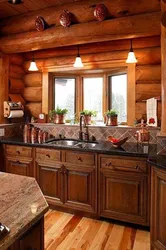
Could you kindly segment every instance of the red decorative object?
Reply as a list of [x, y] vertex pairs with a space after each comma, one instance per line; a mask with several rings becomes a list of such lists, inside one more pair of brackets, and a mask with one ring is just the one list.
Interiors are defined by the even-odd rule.
[[94, 16], [98, 21], [102, 21], [106, 19], [106, 8], [104, 4], [98, 4], [95, 8], [94, 12]]
[[64, 10], [62, 14], [60, 15], [59, 20], [61, 25], [66, 28], [67, 27], [69, 27], [71, 25], [72, 17], [71, 13], [67, 10]]
[[42, 31], [46, 28], [45, 25], [46, 27], [45, 23], [44, 18], [40, 16], [37, 16], [36, 21], [35, 19], [35, 24], [37, 31]]

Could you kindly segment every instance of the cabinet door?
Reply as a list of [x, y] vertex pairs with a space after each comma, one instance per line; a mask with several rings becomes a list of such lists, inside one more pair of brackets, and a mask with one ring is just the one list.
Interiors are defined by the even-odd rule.
[[19, 175], [30, 176], [34, 176], [33, 171], [33, 160], [31, 159], [26, 159], [7, 157], [6, 160], [6, 172]]
[[65, 191], [64, 196], [64, 200], [65, 206], [71, 208], [79, 210], [86, 212], [97, 213], [97, 183], [96, 170], [95, 166], [87, 166], [89, 167], [76, 165], [75, 166], [71, 165], [65, 165], [64, 168], [64, 189]]
[[38, 183], [41, 189], [47, 200], [50, 204], [62, 204], [62, 192], [64, 191], [62, 188], [63, 176], [60, 170], [61, 165], [59, 164], [49, 165], [43, 164], [39, 162], [36, 162], [36, 175]]
[[149, 209], [148, 192], [148, 179], [146, 176], [137, 174], [123, 172], [119, 171], [120, 172], [105, 170], [101, 170], [100, 175], [100, 215], [106, 217], [110, 218], [124, 221], [131, 222], [143, 225], [149, 225], [148, 207]]
[[160, 250], [166, 250], [166, 171], [152, 167], [151, 191], [151, 237], [153, 249]]

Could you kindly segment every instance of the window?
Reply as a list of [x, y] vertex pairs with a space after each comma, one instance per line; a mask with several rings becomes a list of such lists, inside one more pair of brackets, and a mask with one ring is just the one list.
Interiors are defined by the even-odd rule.
[[117, 75], [111, 76], [109, 78], [109, 82], [110, 92], [109, 94], [110, 98], [109, 103], [110, 109], [114, 109], [118, 111], [118, 122], [127, 122], [127, 74], [119, 74], [121, 75]]
[[103, 116], [102, 111], [102, 103], [103, 81], [103, 77], [84, 77], [83, 80], [83, 101], [84, 105], [83, 109], [89, 110], [93, 110], [97, 111], [97, 115], [96, 119], [97, 121], [101, 121]]
[[75, 111], [75, 78], [64, 78], [58, 77], [60, 78], [55, 77], [57, 78], [54, 78], [54, 108], [58, 108], [56, 107], [58, 106], [63, 109], [68, 109], [68, 112], [66, 116], [66, 119], [70, 119], [74, 117]]

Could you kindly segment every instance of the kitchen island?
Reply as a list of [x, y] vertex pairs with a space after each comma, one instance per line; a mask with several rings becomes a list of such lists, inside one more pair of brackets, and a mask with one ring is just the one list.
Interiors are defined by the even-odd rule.
[[40, 250], [44, 249], [44, 221], [43, 217], [48, 209], [48, 205], [35, 179], [30, 177], [22, 176], [0, 172], [0, 186], [1, 184], [0, 193], [0, 222], [8, 227], [10, 231], [8, 235], [0, 240], [0, 250], [10, 249], [14, 250], [31, 249], [35, 249]]

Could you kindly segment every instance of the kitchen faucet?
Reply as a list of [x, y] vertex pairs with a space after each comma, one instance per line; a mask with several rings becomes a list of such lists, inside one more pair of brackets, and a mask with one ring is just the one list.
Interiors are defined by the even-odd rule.
[[[88, 127], [86, 124], [85, 118], [84, 115], [80, 115], [80, 123], [79, 138], [81, 140], [83, 140], [83, 135], [85, 135], [85, 140], [89, 141], [87, 140], [89, 140], [89, 136]], [[83, 132], [83, 127], [86, 128], [86, 132]], [[84, 127], [83, 125], [84, 122]]]

